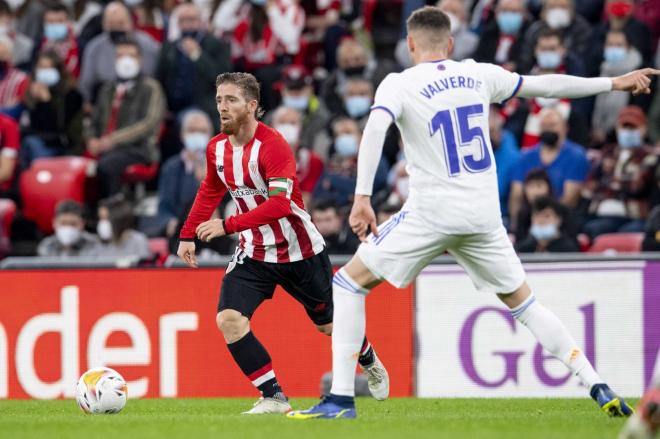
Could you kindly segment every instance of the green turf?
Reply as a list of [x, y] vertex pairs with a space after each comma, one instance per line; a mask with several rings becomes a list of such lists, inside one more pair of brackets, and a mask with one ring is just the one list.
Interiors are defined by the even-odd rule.
[[[472, 438], [513, 438], [517, 439], [554, 438], [568, 439], [615, 438], [624, 421], [620, 419], [611, 419], [601, 412], [592, 400], [584, 399], [392, 399], [383, 403], [363, 398], [358, 401], [359, 418], [355, 420], [327, 421], [294, 421], [275, 415], [251, 417], [239, 415], [241, 411], [250, 408], [253, 400], [245, 399], [180, 399], [176, 400], [131, 400], [119, 415], [84, 415], [73, 401], [0, 401], [0, 438], [75, 438], [79, 439], [94, 438], [176, 438], [195, 439], [199, 438], [230, 439], [256, 438], [265, 439], [294, 438], [359, 438], [363, 439]], [[293, 408], [306, 408], [317, 400], [293, 399]]]

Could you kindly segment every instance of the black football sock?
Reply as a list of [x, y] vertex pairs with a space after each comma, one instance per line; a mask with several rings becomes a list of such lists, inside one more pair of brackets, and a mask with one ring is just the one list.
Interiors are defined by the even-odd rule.
[[250, 332], [238, 341], [227, 345], [234, 359], [242, 371], [257, 389], [261, 392], [264, 397], [271, 398], [286, 399], [273, 371], [271, 359], [268, 353], [252, 332]]
[[374, 350], [365, 335], [362, 346], [360, 350], [360, 354], [358, 360], [359, 364], [364, 367], [369, 367], [374, 363], [375, 359], [375, 355]]

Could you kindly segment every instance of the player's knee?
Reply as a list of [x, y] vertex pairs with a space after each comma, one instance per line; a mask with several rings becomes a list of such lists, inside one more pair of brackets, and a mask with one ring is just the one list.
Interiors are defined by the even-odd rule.
[[328, 323], [330, 324], [320, 325], [316, 325], [317, 330], [323, 334], [326, 335], [331, 336], [332, 334], [332, 323]]
[[235, 310], [223, 310], [217, 314], [216, 319], [217, 326], [221, 331], [225, 339], [228, 343], [232, 343], [243, 337], [249, 330], [249, 320], [239, 312]]

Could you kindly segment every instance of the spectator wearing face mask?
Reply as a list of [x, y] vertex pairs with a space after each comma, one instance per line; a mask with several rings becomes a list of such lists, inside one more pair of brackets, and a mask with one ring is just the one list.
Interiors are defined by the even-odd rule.
[[152, 235], [159, 235], [164, 232], [165, 236], [170, 237], [175, 236], [179, 223], [179, 218], [185, 213], [185, 209], [193, 202], [200, 184], [206, 174], [206, 153], [207, 145], [213, 134], [213, 128], [211, 120], [205, 112], [198, 110], [188, 110], [183, 117], [180, 135], [184, 148], [179, 155], [171, 157], [163, 164], [159, 178], [158, 189], [159, 200], [156, 229]]
[[31, 38], [16, 30], [16, 25], [15, 14], [9, 4], [4, 0], [0, 0], [0, 36], [6, 36], [11, 39], [13, 46], [13, 54], [14, 64], [21, 68], [29, 67], [34, 48], [34, 43]]
[[199, 9], [195, 4], [187, 3], [177, 7], [173, 15], [177, 20], [178, 27], [181, 33], [181, 37], [174, 41], [169, 41], [164, 44], [161, 51], [156, 75], [166, 93], [169, 111], [175, 114], [192, 107], [202, 109], [215, 121], [214, 129], [219, 131], [219, 121], [217, 117], [215, 99], [215, 79], [218, 74], [231, 70], [230, 51], [229, 45], [210, 34], [206, 31], [207, 25], [203, 20]]
[[37, 251], [38, 256], [58, 257], [93, 256], [98, 256], [100, 249], [100, 240], [95, 236], [85, 231], [85, 222], [83, 212], [83, 206], [76, 201], [70, 200], [61, 200], [56, 207], [53, 222], [53, 226], [55, 234], [45, 238], [39, 244]]
[[522, 202], [518, 214], [511, 217], [507, 228], [514, 238], [514, 242], [519, 242], [528, 236], [531, 223], [531, 217], [532, 203], [539, 198], [544, 197], [549, 197], [553, 198], [551, 182], [547, 173], [543, 168], [536, 168], [528, 172], [522, 184]]
[[113, 1], [106, 6], [103, 15], [103, 33], [93, 38], [85, 48], [83, 56], [79, 87], [85, 102], [89, 104], [94, 103], [97, 92], [103, 82], [114, 80], [116, 76], [115, 68], [117, 43], [128, 38], [136, 42], [142, 54], [142, 73], [147, 76], [154, 76], [160, 47], [151, 37], [141, 31], [135, 31], [129, 10], [121, 2]]
[[[334, 140], [333, 145], [334, 152], [331, 156], [323, 175], [319, 181], [314, 192], [314, 199], [333, 200], [340, 206], [346, 206], [352, 201], [355, 188], [357, 172], [357, 157], [361, 135], [361, 131], [356, 121], [349, 118], [338, 118], [332, 125], [333, 136]], [[374, 194], [386, 188], [387, 182], [388, 167], [385, 160], [381, 158], [376, 173], [373, 190]]]
[[79, 49], [75, 34], [73, 29], [73, 25], [69, 15], [69, 11], [65, 5], [60, 3], [53, 3], [48, 5], [43, 17], [43, 36], [39, 50], [39, 53], [50, 51], [55, 52], [63, 62], [67, 70], [74, 78], [78, 78], [80, 71], [80, 58]]
[[366, 124], [366, 120], [369, 114], [372, 103], [373, 105], [374, 91], [371, 82], [365, 79], [359, 78], [350, 78], [346, 81], [342, 93], [343, 107], [342, 112], [337, 115], [345, 116], [357, 121], [362, 130]]
[[383, 59], [376, 61], [364, 46], [357, 41], [352, 39], [344, 39], [337, 49], [337, 62], [338, 68], [331, 72], [322, 84], [320, 95], [323, 100], [332, 114], [340, 114], [344, 108], [344, 103], [342, 97], [342, 93], [349, 78], [361, 78], [370, 81], [374, 89], [388, 74], [396, 70], [396, 66], [393, 62]]
[[[323, 157], [327, 157], [330, 144], [330, 139], [326, 132], [331, 120], [331, 115], [322, 100], [315, 95], [312, 78], [302, 65], [292, 65], [284, 68], [282, 74], [281, 106], [293, 109], [299, 112], [302, 117], [302, 128], [300, 134], [300, 144]], [[264, 119], [268, 125], [272, 119], [273, 113], [268, 113]]]
[[649, 200], [654, 182], [654, 171], [658, 161], [657, 155], [645, 141], [647, 130], [645, 115], [639, 107], [628, 106], [621, 109], [618, 116], [616, 127], [617, 144], [604, 146], [601, 150], [601, 156], [586, 185], [587, 192], [591, 201], [589, 209], [594, 218], [585, 224], [584, 231], [592, 238], [604, 233], [623, 232], [636, 232], [643, 231], [644, 223], [649, 211]]
[[564, 230], [566, 218], [566, 208], [555, 200], [549, 197], [542, 197], [537, 199], [532, 203], [531, 224], [527, 238], [517, 243], [515, 247], [517, 252], [524, 253], [535, 253], [548, 252], [552, 253], [563, 252], [579, 252], [579, 247], [575, 240], [570, 237]]
[[450, 29], [451, 35], [454, 40], [454, 47], [453, 51], [450, 55], [451, 59], [459, 61], [467, 58], [471, 58], [479, 42], [479, 37], [468, 28], [466, 6], [464, 0], [440, 0], [437, 4], [438, 8], [447, 14], [450, 22]]
[[477, 62], [484, 62], [497, 64], [510, 71], [517, 71], [520, 61], [519, 62], [523, 37], [529, 25], [528, 13], [523, 0], [501, 0], [496, 4], [495, 19], [488, 22], [480, 35], [479, 42], [473, 56]]
[[520, 153], [518, 145], [514, 135], [509, 131], [503, 128], [504, 118], [497, 107], [492, 106], [489, 113], [489, 130], [491, 143], [495, 158], [498, 181], [498, 187], [502, 217], [508, 220], [508, 204], [510, 188], [515, 167], [520, 157]]
[[[618, 76], [641, 67], [643, 59], [637, 50], [629, 45], [625, 34], [621, 31], [610, 31], [607, 36], [604, 52], [604, 61], [602, 62], [599, 76], [608, 77]], [[592, 118], [593, 136], [595, 142], [599, 143], [604, 141], [607, 134], [616, 126], [618, 112], [628, 104], [631, 98], [630, 94], [617, 91], [596, 96], [594, 110]]]
[[323, 237], [328, 254], [345, 255], [354, 254], [360, 243], [356, 235], [348, 228], [344, 218], [340, 213], [338, 205], [332, 201], [321, 201], [313, 205], [311, 212], [311, 217], [314, 224]]
[[21, 151], [21, 162], [24, 168], [28, 168], [34, 159], [59, 155], [78, 155], [82, 153], [82, 97], [75, 86], [75, 81], [56, 53], [52, 51], [41, 52], [37, 59], [32, 80], [25, 97], [25, 102], [30, 120], [30, 124], [26, 131]]
[[146, 164], [158, 161], [159, 151], [156, 144], [166, 104], [163, 92], [158, 82], [142, 74], [142, 58], [139, 45], [133, 40], [127, 39], [116, 44], [115, 69], [118, 79], [105, 83], [99, 92], [97, 107], [92, 116], [92, 121], [88, 129], [87, 151], [98, 158], [97, 172], [102, 196], [110, 196], [120, 191], [122, 174], [130, 164]]
[[[513, 99], [507, 106], [507, 111], [513, 113], [507, 123], [507, 127], [516, 133], [522, 148], [528, 148], [538, 143], [540, 134], [539, 123], [539, 116], [542, 110], [552, 108], [558, 110], [568, 122], [568, 137], [577, 143], [583, 144], [587, 142], [589, 134], [586, 115], [589, 110], [589, 102], [585, 99], [564, 99], [537, 97], [525, 100], [519, 99]], [[585, 70], [582, 61], [566, 49], [558, 32], [550, 29], [544, 29], [539, 34], [535, 50], [536, 64], [530, 74], [538, 75], [559, 73], [577, 76], [583, 76]]]
[[99, 255], [105, 257], [136, 257], [140, 259], [147, 259], [152, 256], [146, 235], [133, 229], [135, 218], [133, 214], [133, 206], [120, 194], [115, 196], [101, 201], [98, 210], [98, 215], [97, 232], [102, 244], [99, 250]]
[[514, 172], [509, 203], [509, 213], [511, 217], [516, 217], [521, 207], [523, 193], [522, 184], [528, 172], [536, 168], [543, 168], [549, 176], [553, 193], [563, 205], [573, 209], [579, 201], [580, 193], [589, 171], [590, 165], [583, 147], [566, 139], [567, 128], [565, 120], [561, 113], [555, 109], [544, 109], [539, 116], [540, 141], [537, 145], [523, 153], [519, 160]]
[[13, 42], [6, 36], [0, 36], [0, 112], [14, 119], [18, 122], [24, 110], [23, 99], [30, 82], [29, 77], [23, 72], [15, 67], [13, 61]]
[[541, 13], [541, 18], [530, 26], [525, 35], [521, 56], [520, 71], [524, 73], [529, 71], [534, 64], [535, 49], [540, 32], [544, 29], [549, 28], [558, 32], [566, 50], [575, 54], [579, 57], [585, 56], [591, 43], [592, 28], [587, 21], [575, 12], [573, 0], [546, 0]]
[[311, 196], [317, 183], [323, 172], [324, 166], [323, 161], [312, 151], [303, 144], [301, 135], [302, 125], [302, 114], [293, 108], [281, 106], [274, 111], [272, 118], [272, 126], [282, 135], [292, 148], [296, 159], [297, 169], [297, 176], [305, 205], [308, 205], [311, 200]]
[[593, 68], [589, 73], [596, 75], [598, 72], [598, 67], [604, 58], [604, 48], [607, 44], [607, 36], [610, 31], [618, 31], [623, 32], [629, 45], [637, 50], [641, 56], [643, 65], [651, 65], [653, 60], [653, 39], [650, 31], [647, 25], [643, 22], [634, 17], [635, 3], [633, 0], [607, 0], [605, 3], [605, 14], [607, 19], [600, 22], [594, 29], [593, 41], [591, 43], [589, 53], [589, 65]]

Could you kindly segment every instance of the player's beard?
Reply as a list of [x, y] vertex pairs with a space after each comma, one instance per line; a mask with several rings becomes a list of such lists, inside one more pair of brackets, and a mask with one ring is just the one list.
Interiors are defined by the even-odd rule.
[[223, 123], [222, 119], [220, 120], [221, 128], [221, 133], [228, 135], [233, 135], [237, 134], [240, 128], [243, 124], [247, 123], [249, 115], [249, 111], [246, 104], [245, 111], [238, 114], [229, 121]]

